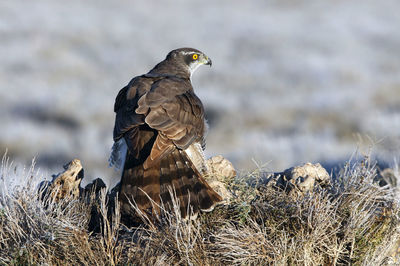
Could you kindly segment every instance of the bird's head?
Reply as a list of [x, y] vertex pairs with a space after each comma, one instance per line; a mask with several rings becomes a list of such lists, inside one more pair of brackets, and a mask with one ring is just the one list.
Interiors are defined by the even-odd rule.
[[186, 68], [190, 75], [191, 76], [197, 68], [201, 65], [207, 65], [211, 66], [213, 64], [212, 63], [211, 59], [202, 52], [196, 49], [192, 48], [180, 48], [172, 51], [167, 55], [166, 60], [171, 60], [178, 64], [179, 64], [180, 67]]

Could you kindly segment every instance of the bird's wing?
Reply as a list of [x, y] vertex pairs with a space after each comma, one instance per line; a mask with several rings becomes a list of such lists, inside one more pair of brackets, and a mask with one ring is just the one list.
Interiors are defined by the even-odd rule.
[[[122, 141], [126, 141], [130, 151], [135, 157], [138, 157], [140, 150], [143, 145], [142, 140], [149, 140], [148, 136], [143, 136], [139, 135], [139, 126], [145, 124], [145, 115], [134, 112], [138, 105], [138, 101], [140, 97], [150, 90], [151, 86], [152, 80], [140, 77], [135, 77], [128, 85], [121, 89], [116, 98], [114, 108], [115, 113], [116, 111], [116, 116], [113, 135], [115, 143], [118, 143]], [[146, 132], [142, 134], [146, 134], [149, 135], [150, 133]]]
[[181, 149], [187, 149], [192, 142], [202, 140], [204, 131], [204, 110], [201, 102], [198, 97], [194, 94], [190, 81], [176, 78], [165, 78], [154, 83], [149, 91], [138, 99], [138, 107], [135, 112], [145, 116], [145, 123], [159, 132], [147, 163], [150, 163], [160, 157], [175, 146]]

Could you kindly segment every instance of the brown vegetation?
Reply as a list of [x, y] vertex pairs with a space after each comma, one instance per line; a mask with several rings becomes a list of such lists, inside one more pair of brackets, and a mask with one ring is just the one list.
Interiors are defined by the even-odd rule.
[[[258, 172], [223, 181], [233, 196], [228, 204], [218, 206], [212, 213], [203, 213], [195, 220], [181, 218], [177, 201], [175, 213], [165, 213], [154, 222], [148, 222], [144, 216], [142, 224], [134, 228], [128, 228], [121, 223], [118, 203], [111, 216], [108, 212], [108, 198], [104, 189], [97, 193], [93, 192], [85, 200], [62, 198], [57, 201], [41, 201], [44, 195], [31, 185], [34, 175], [30, 174], [25, 183], [10, 189], [3, 188], [0, 200], [0, 264], [23, 265], [34, 264], [81, 265], [120, 265], [129, 263], [142, 265], [157, 264], [208, 265], [212, 264], [255, 265], [265, 264], [276, 265], [376, 265], [394, 263], [399, 259], [398, 251], [400, 243], [400, 211], [393, 189], [388, 186], [380, 187], [377, 183], [377, 168], [368, 158], [360, 162], [348, 163], [329, 184], [315, 182], [310, 190], [294, 195], [287, 188], [263, 182], [266, 173]], [[98, 221], [99, 233], [87, 230], [94, 208], [101, 217]], [[0, 177], [5, 183], [11, 171], [8, 163], [4, 159]]]

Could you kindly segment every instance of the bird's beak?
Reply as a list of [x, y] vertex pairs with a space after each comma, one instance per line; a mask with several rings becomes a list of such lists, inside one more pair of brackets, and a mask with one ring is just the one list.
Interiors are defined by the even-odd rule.
[[211, 59], [207, 56], [204, 55], [203, 60], [203, 64], [205, 65], [209, 65], [211, 68], [212, 63]]
[[212, 60], [208, 57], [206, 55], [206, 60], [207, 60], [205, 64], [205, 65], [209, 65], [211, 68], [212, 64]]

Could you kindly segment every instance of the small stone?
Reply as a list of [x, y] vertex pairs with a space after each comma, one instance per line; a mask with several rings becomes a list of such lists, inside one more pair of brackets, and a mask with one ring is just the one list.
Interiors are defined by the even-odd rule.
[[229, 180], [234, 178], [236, 175], [236, 171], [233, 166], [231, 162], [220, 155], [211, 158], [207, 160], [207, 167], [208, 167], [211, 174], [211, 179], [213, 180], [217, 179], [219, 181], [223, 181], [227, 179]]
[[223, 198], [224, 202], [228, 204], [231, 200], [233, 198], [233, 194], [227, 189], [227, 185], [235, 178], [236, 172], [231, 162], [220, 155], [211, 158], [207, 160], [207, 166], [210, 173], [208, 177], [206, 177], [208, 184]]

